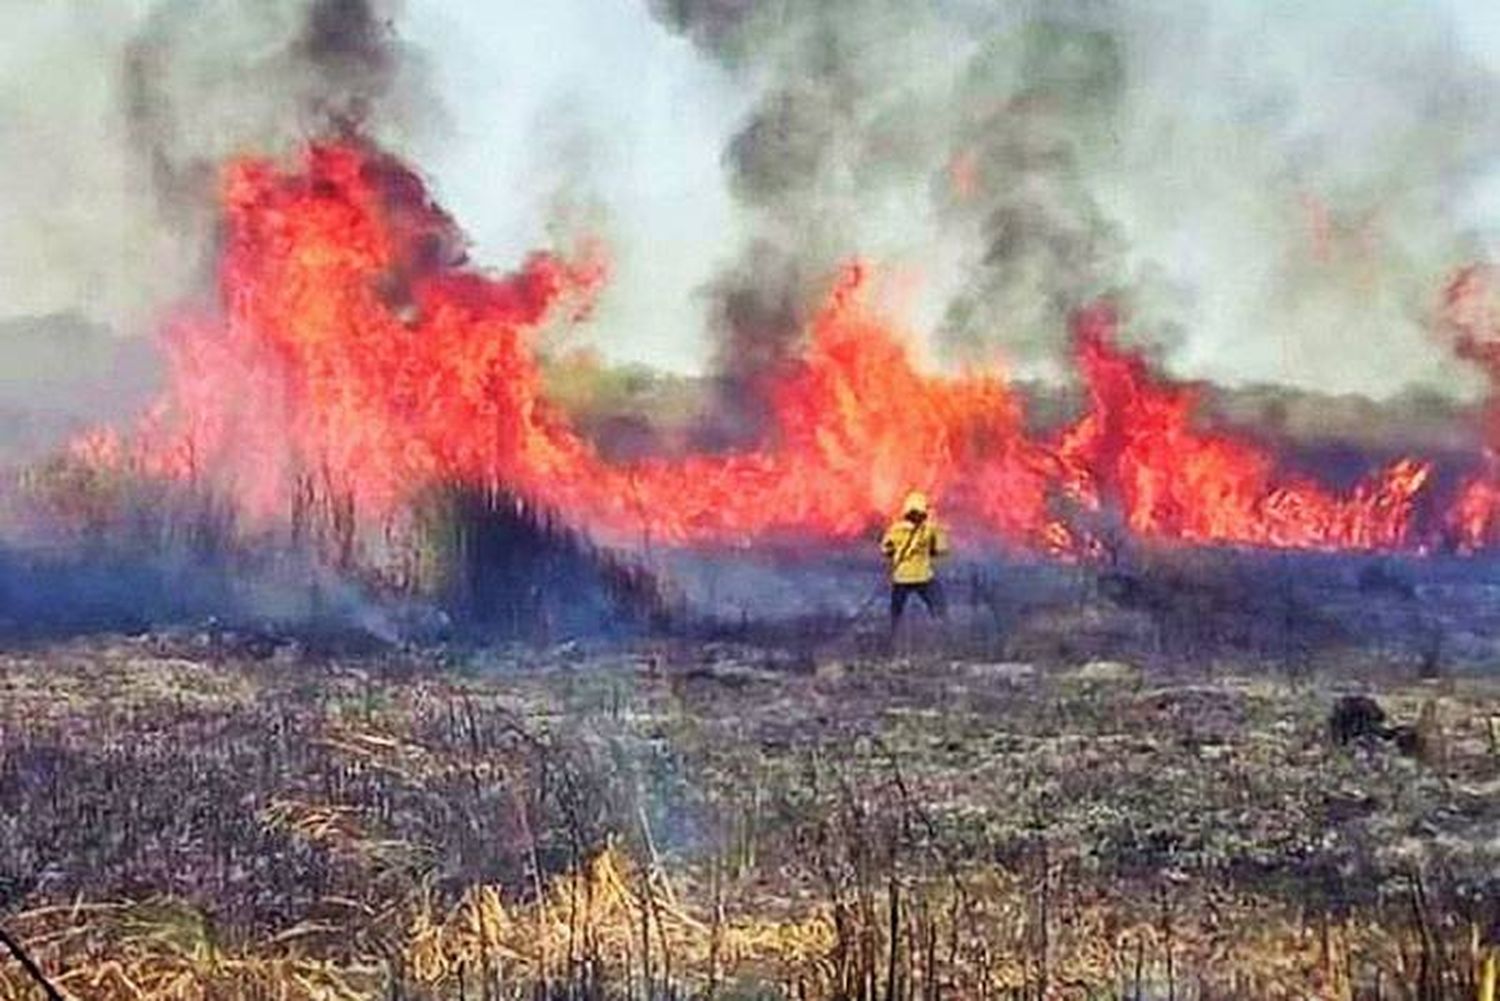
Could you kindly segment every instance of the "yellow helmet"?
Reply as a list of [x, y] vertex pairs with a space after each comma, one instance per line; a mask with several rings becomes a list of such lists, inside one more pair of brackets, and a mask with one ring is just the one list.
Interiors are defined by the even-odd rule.
[[902, 514], [928, 514], [929, 505], [927, 496], [922, 491], [911, 491], [906, 497], [902, 507]]

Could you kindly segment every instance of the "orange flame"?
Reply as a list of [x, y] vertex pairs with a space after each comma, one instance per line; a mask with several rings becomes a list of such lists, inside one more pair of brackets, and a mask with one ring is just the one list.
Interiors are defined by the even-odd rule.
[[1500, 537], [1500, 296], [1497, 292], [1497, 275], [1494, 268], [1475, 265], [1461, 268], [1444, 288], [1440, 321], [1458, 355], [1481, 368], [1490, 382], [1491, 394], [1483, 428], [1484, 442], [1483, 468], [1466, 479], [1448, 513], [1446, 528], [1458, 549], [1471, 553], [1495, 543]]
[[1146, 538], [1195, 543], [1228, 543], [1277, 548], [1350, 549], [1387, 549], [1406, 544], [1415, 498], [1430, 476], [1430, 465], [1412, 460], [1398, 461], [1342, 498], [1301, 477], [1277, 477], [1272, 455], [1243, 440], [1196, 430], [1191, 421], [1199, 400], [1191, 388], [1154, 382], [1140, 358], [1119, 352], [1111, 344], [1116, 317], [1106, 305], [1081, 312], [1075, 321], [1077, 355], [1091, 401], [1086, 416], [1063, 435], [1059, 451], [1069, 469], [1072, 488], [1094, 504], [1102, 493], [1117, 496], [1130, 530]]
[[169, 331], [170, 392], [138, 437], [142, 463], [155, 472], [224, 484], [250, 512], [273, 517], [308, 476], [349, 497], [365, 517], [381, 517], [438, 482], [506, 485], [608, 538], [734, 545], [782, 531], [849, 538], [871, 527], [914, 485], [939, 496], [950, 519], [1009, 543], [1050, 551], [1086, 553], [1094, 542], [1061, 508], [1116, 509], [1131, 532], [1151, 540], [1284, 547], [1381, 549], [1409, 545], [1413, 503], [1430, 475], [1427, 463], [1403, 460], [1342, 496], [1301, 477], [1279, 475], [1271, 453], [1247, 441], [1194, 427], [1195, 391], [1153, 379], [1142, 360], [1114, 346], [1115, 315], [1103, 305], [1078, 314], [1075, 352], [1088, 395], [1086, 412], [1049, 442], [1028, 436], [1021, 402], [998, 376], [941, 378], [916, 370], [902, 340], [871, 304], [869, 267], [847, 266], [811, 323], [806, 352], [767, 387], [774, 418], [762, 445], [749, 451], [617, 464], [606, 461], [547, 400], [535, 352], [538, 331], [569, 311], [586, 311], [608, 270], [598, 251], [572, 261], [538, 254], [514, 275], [497, 279], [465, 265], [458, 229], [429, 199], [418, 179], [394, 160], [355, 141], [313, 145], [295, 170], [256, 158], [231, 163], [224, 180], [225, 242], [219, 276], [219, 316], [182, 318]]

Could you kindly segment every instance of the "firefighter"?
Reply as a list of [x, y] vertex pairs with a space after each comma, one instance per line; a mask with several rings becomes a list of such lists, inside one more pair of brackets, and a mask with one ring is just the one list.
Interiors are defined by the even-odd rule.
[[900, 517], [893, 522], [882, 538], [881, 549], [890, 564], [891, 589], [890, 596], [890, 632], [892, 640], [907, 602], [913, 593], [920, 597], [933, 617], [941, 620], [946, 614], [944, 597], [933, 567], [934, 559], [947, 554], [949, 550], [946, 534], [931, 515], [927, 497], [919, 491], [913, 491], [905, 498]]

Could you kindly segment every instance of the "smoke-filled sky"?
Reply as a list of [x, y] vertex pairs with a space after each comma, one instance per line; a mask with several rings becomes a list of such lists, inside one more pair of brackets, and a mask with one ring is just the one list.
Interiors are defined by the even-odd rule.
[[1176, 372], [1231, 382], [1275, 381], [1384, 396], [1414, 385], [1452, 385], [1463, 373], [1426, 329], [1426, 312], [1446, 272], [1494, 247], [1500, 230], [1500, 7], [1480, 0], [1067, 0], [1010, 4], [964, 0], [406, 0], [405, 4], [298, 0], [0, 0], [9, 30], [0, 42], [0, 318], [74, 311], [132, 337], [149, 333], [163, 310], [202, 282], [208, 163], [236, 151], [285, 145], [329, 118], [360, 119], [365, 129], [413, 159], [472, 238], [477, 261], [506, 269], [528, 250], [597, 233], [612, 247], [617, 274], [588, 333], [610, 357], [684, 370], [743, 370], [793, 347], [800, 307], [839, 259], [858, 252], [888, 265], [915, 289], [911, 317], [935, 364], [1003, 359], [1022, 374], [1058, 372], [1065, 310], [1101, 292], [1122, 297], [1140, 340], [1157, 344]]

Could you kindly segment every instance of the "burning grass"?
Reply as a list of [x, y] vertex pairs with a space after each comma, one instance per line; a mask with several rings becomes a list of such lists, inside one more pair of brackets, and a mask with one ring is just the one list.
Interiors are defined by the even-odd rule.
[[[482, 272], [466, 261], [462, 231], [432, 200], [417, 172], [367, 141], [347, 136], [312, 142], [295, 163], [245, 155], [224, 165], [220, 194], [224, 236], [216, 307], [180, 317], [165, 340], [170, 389], [129, 435], [101, 434], [93, 453], [100, 464], [223, 491], [251, 524], [295, 520], [308, 486], [339, 503], [333, 520], [373, 530], [441, 485], [512, 490], [612, 544], [737, 544], [787, 533], [847, 541], [872, 528], [911, 487], [929, 489], [974, 534], [1037, 552], [1087, 557], [1097, 546], [1092, 522], [1117, 515], [1138, 539], [1161, 543], [1359, 551], [1488, 546], [1494, 485], [1481, 475], [1453, 498], [1435, 488], [1434, 459], [1417, 455], [1392, 459], [1342, 487], [1291, 470], [1272, 444], [1201, 421], [1203, 390], [1166, 380], [1118, 342], [1119, 319], [1110, 303], [1076, 303], [1072, 336], [1085, 409], [1056, 433], [1033, 428], [1020, 393], [993, 368], [951, 379], [922, 371], [883, 296], [876, 266], [855, 260], [830, 279], [825, 301], [809, 313], [802, 354], [758, 378], [769, 418], [752, 443], [737, 451], [609, 457], [550, 396], [544, 366], [548, 331], [586, 315], [609, 270], [600, 247], [588, 247], [570, 259], [540, 254], [505, 278]], [[1487, 284], [1470, 280], [1446, 299], [1443, 321], [1464, 331], [1457, 347], [1474, 362], [1490, 335]]]
[[[1168, 681], [1131, 671], [985, 663], [825, 661], [804, 674], [769, 669], [760, 653], [721, 645], [662, 646], [586, 656], [572, 649], [446, 666], [417, 659], [243, 661], [188, 639], [77, 643], [10, 655], [3, 664], [0, 851], [3, 924], [65, 993], [81, 998], [886, 997], [1473, 998], [1495, 938], [1500, 889], [1494, 882], [1500, 755], [1489, 720], [1500, 712], [1500, 690], [1487, 683], [1391, 684], [1380, 695], [1399, 720], [1426, 719], [1423, 761], [1372, 745], [1336, 750], [1324, 738], [1324, 716], [1336, 679], [1298, 687], [1271, 680]], [[0, 998], [39, 997], [15, 963], [0, 964]]]

